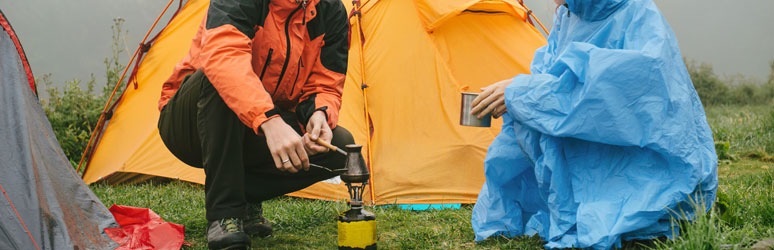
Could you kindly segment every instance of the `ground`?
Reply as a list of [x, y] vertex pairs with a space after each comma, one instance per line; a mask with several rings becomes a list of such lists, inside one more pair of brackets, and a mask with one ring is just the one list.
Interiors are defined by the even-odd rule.
[[[774, 238], [774, 162], [769, 155], [774, 148], [774, 112], [767, 106], [735, 107], [719, 106], [706, 109], [717, 142], [728, 143], [727, 157], [721, 161], [719, 168], [720, 182], [718, 207], [723, 211], [713, 211], [686, 228], [681, 237], [674, 241], [658, 242], [647, 248], [634, 244], [626, 245], [626, 249], [650, 248], [659, 249], [741, 249], [746, 248], [765, 238]], [[392, 207], [366, 208], [377, 215], [378, 247], [382, 249], [542, 249], [540, 238], [526, 237], [511, 239], [497, 238], [475, 243], [470, 222], [472, 206], [467, 205], [457, 210], [407, 211]], [[183, 249], [206, 249], [206, 221], [204, 217], [204, 194], [202, 186], [178, 181], [112, 186], [98, 184], [90, 186], [107, 207], [113, 204], [150, 208], [168, 221], [184, 225], [186, 229], [186, 241], [193, 245]], [[282, 197], [265, 203], [265, 216], [274, 224], [275, 234], [268, 238], [253, 238], [252, 249], [335, 249], [337, 236], [336, 225], [336, 215], [347, 209], [346, 203]]]

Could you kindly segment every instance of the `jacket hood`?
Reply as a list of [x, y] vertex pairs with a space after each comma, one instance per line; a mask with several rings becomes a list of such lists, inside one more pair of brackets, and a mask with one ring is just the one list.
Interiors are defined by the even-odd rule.
[[605, 19], [617, 10], [621, 6], [629, 0], [565, 0], [566, 3], [570, 12], [579, 16], [581, 19], [589, 21], [595, 21]]
[[[282, 18], [287, 16], [296, 9], [300, 8], [302, 1], [300, 0], [298, 2], [295, 0], [271, 0], [269, 5], [273, 6], [272, 11]], [[307, 0], [306, 7], [306, 14], [308, 19], [312, 18], [308, 15], [313, 12], [314, 8], [321, 0]]]

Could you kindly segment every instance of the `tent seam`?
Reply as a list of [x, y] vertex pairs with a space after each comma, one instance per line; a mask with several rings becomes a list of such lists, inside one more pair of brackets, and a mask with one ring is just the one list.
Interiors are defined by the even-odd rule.
[[16, 215], [19, 220], [25, 231], [29, 236], [34, 245], [35, 245], [36, 249], [40, 250], [40, 248], [37, 244], [27, 227], [23, 220], [20, 216], [18, 212], [6, 192], [2, 186], [2, 184], [0, 184], [0, 189], [6, 198], [6, 199]]

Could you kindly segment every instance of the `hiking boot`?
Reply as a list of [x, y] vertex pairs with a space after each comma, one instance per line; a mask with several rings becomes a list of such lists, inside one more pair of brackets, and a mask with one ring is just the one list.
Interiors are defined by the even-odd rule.
[[262, 203], [255, 204], [249, 204], [247, 207], [247, 218], [245, 221], [245, 231], [251, 236], [266, 237], [272, 234], [273, 230], [271, 226], [268, 221], [262, 215]]
[[227, 218], [210, 222], [207, 235], [208, 244], [208, 248], [215, 250], [226, 249], [230, 250], [247, 249], [250, 245], [250, 240], [243, 227], [243, 220], [239, 218]]

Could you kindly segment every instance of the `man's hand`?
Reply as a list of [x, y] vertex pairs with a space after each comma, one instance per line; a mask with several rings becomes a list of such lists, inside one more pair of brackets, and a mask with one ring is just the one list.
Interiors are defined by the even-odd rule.
[[472, 105], [471, 114], [476, 115], [479, 119], [491, 112], [494, 118], [498, 118], [503, 115], [507, 111], [505, 103], [504, 92], [506, 87], [512, 83], [512, 79], [508, 79], [506, 80], [500, 81], [484, 88], [481, 88], [482, 92], [478, 97], [473, 100]]
[[307, 151], [310, 155], [314, 155], [320, 153], [327, 152], [328, 148], [318, 144], [315, 142], [318, 137], [323, 141], [330, 143], [332, 139], [332, 132], [329, 126], [324, 111], [316, 111], [310, 118], [307, 124], [306, 131], [307, 132], [303, 137], [305, 147]]
[[295, 173], [302, 169], [309, 171], [309, 160], [301, 137], [288, 125], [280, 118], [272, 118], [262, 124], [260, 127], [265, 135], [266, 141], [276, 166], [280, 170]]

